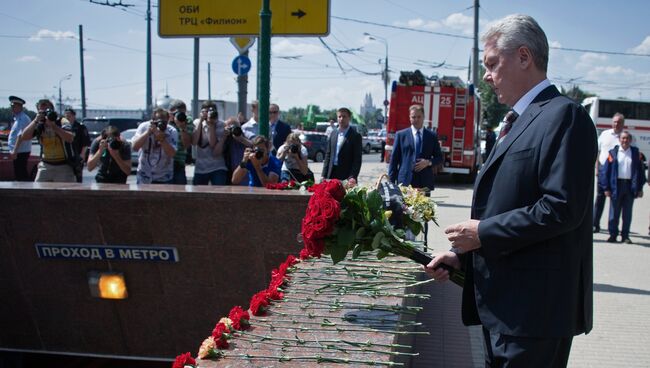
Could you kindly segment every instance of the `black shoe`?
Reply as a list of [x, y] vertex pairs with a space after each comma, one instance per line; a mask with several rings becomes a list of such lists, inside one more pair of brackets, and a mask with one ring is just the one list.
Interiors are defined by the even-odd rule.
[[617, 243], [616, 236], [610, 236], [607, 240], [607, 242], [612, 243]]
[[593, 229], [593, 233], [598, 233], [600, 232], [600, 228], [599, 226], [595, 226]]
[[632, 241], [628, 238], [623, 238], [622, 241], [623, 243], [628, 244], [632, 244]]

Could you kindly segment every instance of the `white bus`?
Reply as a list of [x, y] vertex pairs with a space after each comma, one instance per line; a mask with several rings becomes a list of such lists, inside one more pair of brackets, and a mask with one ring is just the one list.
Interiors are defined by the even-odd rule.
[[629, 131], [633, 137], [633, 145], [637, 146], [646, 159], [650, 158], [650, 102], [635, 101], [615, 99], [605, 99], [597, 97], [590, 97], [584, 99], [582, 104], [585, 108], [596, 125], [598, 134], [604, 130], [612, 128], [612, 118], [615, 113], [622, 113], [625, 117], [625, 125], [624, 129]]

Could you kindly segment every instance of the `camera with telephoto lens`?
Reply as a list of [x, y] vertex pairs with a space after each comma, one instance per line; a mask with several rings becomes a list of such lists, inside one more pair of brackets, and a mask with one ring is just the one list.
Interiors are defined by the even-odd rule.
[[300, 148], [299, 145], [295, 144], [291, 144], [289, 148], [290, 148], [290, 152], [295, 154], [300, 152]]
[[122, 148], [123, 143], [115, 137], [110, 137], [107, 139], [107, 143], [111, 150], [118, 150]]
[[243, 133], [242, 128], [238, 126], [230, 126], [228, 129], [231, 135], [238, 137], [242, 135]]
[[46, 119], [52, 121], [56, 121], [58, 117], [58, 116], [57, 112], [49, 108], [43, 112], [38, 113], [40, 122], [44, 122]]
[[255, 153], [255, 157], [257, 160], [261, 160], [263, 158], [264, 154], [264, 150], [258, 147], [254, 147], [251, 151]]
[[164, 132], [167, 128], [167, 121], [160, 119], [153, 122], [157, 129]]
[[216, 110], [212, 108], [211, 107], [208, 111], [208, 119], [216, 119], [218, 118], [218, 114]]

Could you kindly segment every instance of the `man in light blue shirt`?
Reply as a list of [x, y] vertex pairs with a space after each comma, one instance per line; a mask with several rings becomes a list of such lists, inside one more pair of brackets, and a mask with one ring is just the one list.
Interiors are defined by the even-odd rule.
[[14, 117], [13, 122], [8, 139], [8, 146], [13, 163], [15, 177], [17, 181], [30, 181], [30, 176], [27, 169], [27, 162], [31, 152], [31, 140], [27, 140], [20, 142], [19, 138], [25, 128], [30, 124], [31, 120], [28, 115], [24, 112], [23, 106], [26, 102], [22, 99], [15, 96], [10, 96], [9, 99]]

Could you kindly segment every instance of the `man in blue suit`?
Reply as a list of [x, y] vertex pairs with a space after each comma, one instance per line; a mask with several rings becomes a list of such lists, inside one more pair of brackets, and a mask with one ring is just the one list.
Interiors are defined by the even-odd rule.
[[273, 147], [272, 154], [275, 155], [280, 146], [285, 143], [287, 137], [291, 132], [291, 127], [286, 123], [280, 120], [280, 107], [276, 104], [270, 104], [269, 111], [269, 134], [272, 140]]
[[599, 177], [600, 185], [603, 189], [605, 197], [611, 197], [609, 216], [608, 229], [610, 236], [607, 241], [611, 243], [616, 243], [619, 220], [622, 214], [622, 222], [621, 241], [627, 244], [632, 244], [629, 236], [633, 204], [635, 199], [643, 196], [643, 187], [646, 180], [638, 147], [631, 146], [632, 138], [630, 132], [624, 131], [619, 136], [620, 144], [611, 149], [603, 167], [603, 173]]
[[409, 115], [411, 127], [398, 131], [395, 136], [394, 145], [389, 166], [389, 174], [390, 180], [396, 184], [411, 185], [416, 188], [426, 188], [430, 190], [434, 190], [434, 168], [443, 161], [441, 150], [437, 136], [434, 132], [424, 128], [424, 108], [420, 105], [412, 105], [409, 109]]
[[485, 74], [483, 78], [494, 90], [500, 102], [509, 105], [517, 115], [508, 121], [475, 181], [470, 220], [450, 226], [445, 230], [453, 250], [436, 256], [426, 269], [431, 276], [444, 280], [449, 277], [447, 270], [434, 270], [441, 262], [466, 271], [462, 305], [463, 322], [469, 325], [482, 324], [486, 350], [486, 367], [566, 367], [573, 337], [592, 330], [593, 308], [593, 243], [592, 222], [594, 177], [593, 170], [597, 154], [596, 128], [584, 108], [560, 93], [547, 79], [548, 43], [545, 33], [533, 18], [523, 15], [511, 15], [494, 23], [483, 37]]

